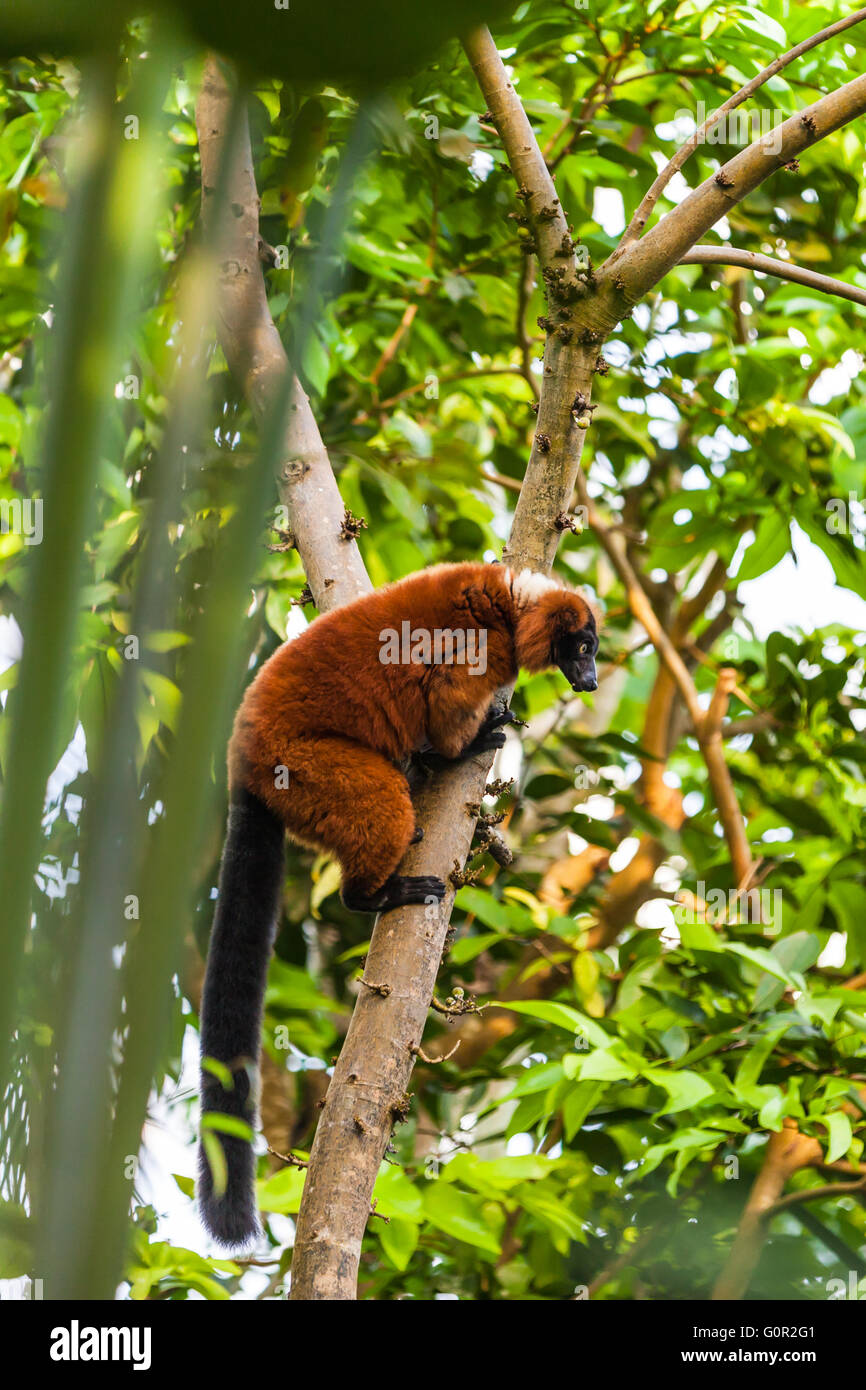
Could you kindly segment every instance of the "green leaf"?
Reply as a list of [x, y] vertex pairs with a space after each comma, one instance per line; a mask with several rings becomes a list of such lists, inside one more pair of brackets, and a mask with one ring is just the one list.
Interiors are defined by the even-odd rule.
[[420, 1221], [423, 1217], [423, 1198], [419, 1189], [400, 1169], [390, 1165], [383, 1165], [377, 1177], [373, 1193], [373, 1197], [377, 1205], [377, 1209], [383, 1216], [403, 1218], [407, 1220]]
[[585, 1038], [593, 1047], [606, 1048], [611, 1044], [611, 1036], [589, 1017], [571, 1006], [553, 1001], [503, 1001], [497, 1006], [549, 1023]]
[[600, 1081], [580, 1082], [569, 1090], [562, 1104], [562, 1115], [566, 1140], [570, 1141], [580, 1130], [585, 1120], [594, 1108], [604, 1090], [604, 1083]]
[[379, 1237], [384, 1253], [393, 1266], [400, 1271], [405, 1271], [418, 1244], [420, 1229], [415, 1222], [392, 1217], [388, 1223], [373, 1220], [374, 1228]]
[[842, 1111], [815, 1117], [816, 1121], [826, 1126], [828, 1132], [829, 1142], [827, 1150], [827, 1162], [834, 1162], [844, 1157], [850, 1148], [853, 1138], [853, 1133], [850, 1118]]
[[424, 1194], [424, 1208], [427, 1219], [434, 1226], [457, 1239], [483, 1251], [494, 1258], [500, 1253], [500, 1241], [485, 1218], [480, 1201], [443, 1182], [432, 1182]]
[[181, 693], [175, 683], [160, 673], [146, 668], [141, 669], [141, 679], [149, 693], [154, 710], [159, 720], [174, 732], [177, 727], [182, 700]]
[[211, 1132], [203, 1126], [201, 1140], [204, 1152], [210, 1171], [214, 1194], [219, 1198], [226, 1191], [228, 1175], [227, 1167], [223, 1147], [215, 1133]]
[[299, 1211], [307, 1170], [293, 1166], [287, 1166], [256, 1184], [256, 1199], [260, 1211], [291, 1216]]
[[790, 521], [778, 512], [771, 512], [764, 517], [757, 530], [754, 540], [744, 556], [736, 575], [737, 584], [755, 579], [775, 566], [786, 554], [790, 545]]
[[658, 1072], [653, 1070], [646, 1073], [648, 1079], [655, 1085], [660, 1087], [668, 1093], [669, 1099], [659, 1114], [670, 1114], [694, 1107], [714, 1094], [714, 1087], [696, 1072], [687, 1070], [680, 1071]]
[[235, 1116], [216, 1112], [208, 1112], [201, 1117], [201, 1128], [203, 1133], [208, 1132], [224, 1133], [252, 1143], [254, 1135], [250, 1124]]

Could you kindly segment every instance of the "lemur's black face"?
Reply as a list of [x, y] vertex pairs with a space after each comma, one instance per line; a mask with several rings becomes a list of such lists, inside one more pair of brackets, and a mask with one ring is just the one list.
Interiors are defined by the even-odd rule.
[[555, 662], [576, 692], [586, 692], [595, 691], [598, 687], [595, 657], [599, 643], [594, 621], [590, 614], [588, 623], [576, 631], [564, 634], [556, 641], [554, 651]]

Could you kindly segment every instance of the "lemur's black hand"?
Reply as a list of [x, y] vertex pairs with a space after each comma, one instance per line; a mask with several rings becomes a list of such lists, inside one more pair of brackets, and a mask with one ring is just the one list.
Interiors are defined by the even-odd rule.
[[519, 722], [515, 714], [509, 707], [498, 711], [492, 706], [480, 728], [477, 737], [486, 732], [500, 727], [507, 724]]
[[481, 753], [496, 751], [505, 745], [506, 738], [500, 727], [512, 723], [520, 723], [513, 711], [507, 708], [499, 710], [492, 706], [474, 737], [461, 751], [456, 758], [451, 758], [432, 749], [429, 743], [425, 743], [414, 755], [418, 763], [428, 772], [433, 772]]
[[509, 708], [498, 710], [492, 707], [472, 741], [464, 749], [460, 758], [467, 758], [480, 753], [498, 750], [505, 745], [506, 737], [500, 726], [515, 722], [517, 718]]

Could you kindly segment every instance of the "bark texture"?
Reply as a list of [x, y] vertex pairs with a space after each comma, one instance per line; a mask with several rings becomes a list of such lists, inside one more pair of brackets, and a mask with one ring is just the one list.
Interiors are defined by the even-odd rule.
[[[266, 422], [289, 389], [287, 423], [277, 482], [280, 500], [288, 509], [291, 528], [316, 605], [322, 612], [363, 594], [372, 587], [356, 542], [342, 536], [345, 508], [307, 396], [290, 367], [283, 344], [269, 311], [260, 251], [259, 208], [248, 123], [244, 118], [229, 168], [221, 175], [233, 94], [221, 62], [212, 54], [206, 61], [196, 112], [201, 165], [202, 215], [205, 228], [212, 231], [220, 251], [220, 273], [217, 291], [217, 324], [219, 340], [232, 375], [243, 390], [260, 426]], [[215, 194], [222, 175], [225, 179], [225, 194], [219, 201]]]
[[[453, 904], [453, 892], [440, 904], [405, 908], [378, 919], [365, 968], [365, 982], [335, 1069], [313, 1145], [293, 1258], [291, 1298], [299, 1300], [350, 1300], [356, 1298], [358, 1261], [374, 1183], [395, 1122], [406, 1112], [408, 1085], [440, 965]], [[505, 556], [511, 564], [549, 573], [560, 536], [555, 519], [570, 506], [586, 429], [578, 427], [572, 407], [579, 391], [588, 403], [598, 347], [548, 330], [537, 431]], [[536, 239], [541, 269], [564, 272], [549, 284], [578, 286], [578, 270], [573, 248], [563, 254], [567, 225], [529, 123], [486, 29], [466, 37], [465, 46], [506, 149]], [[492, 759], [487, 755], [467, 762], [432, 782], [419, 798], [418, 819], [425, 828], [425, 841], [411, 848], [399, 871], [410, 874], [435, 874], [445, 879], [466, 860]], [[551, 296], [567, 310], [568, 289]]]

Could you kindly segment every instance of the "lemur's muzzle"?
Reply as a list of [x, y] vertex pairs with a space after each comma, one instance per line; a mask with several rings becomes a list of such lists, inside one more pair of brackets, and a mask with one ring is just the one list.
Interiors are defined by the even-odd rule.
[[597, 674], [594, 657], [590, 656], [584, 656], [571, 660], [565, 660], [559, 663], [560, 668], [574, 691], [579, 693], [596, 691], [598, 687]]

